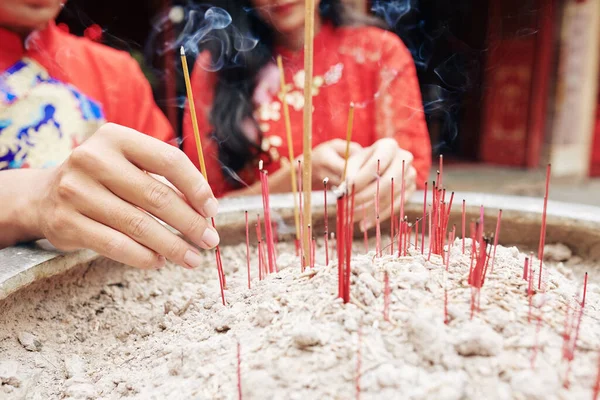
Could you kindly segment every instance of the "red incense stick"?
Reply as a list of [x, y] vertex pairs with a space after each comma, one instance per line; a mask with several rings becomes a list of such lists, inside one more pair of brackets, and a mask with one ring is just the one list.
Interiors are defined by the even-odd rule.
[[346, 225], [346, 237], [345, 254], [346, 258], [345, 265], [345, 271], [344, 303], [348, 303], [350, 299], [351, 264], [352, 248], [353, 241], [354, 223], [355, 188], [353, 184], [350, 198], [346, 200], [346, 217], [345, 221]]
[[264, 246], [264, 242], [262, 236], [261, 221], [260, 216], [261, 215], [257, 214], [257, 232], [259, 239], [259, 244], [261, 251], [261, 264], [263, 272], [263, 278], [265, 278], [268, 273], [269, 273], [267, 261], [266, 263], [266, 252]]
[[395, 178], [391, 177], [391, 207], [390, 228], [390, 236], [391, 240], [390, 255], [393, 255], [394, 251], [394, 241], [395, 237], [394, 232], [394, 222], [395, 218], [394, 207], [394, 179]]
[[529, 261], [529, 257], [526, 257], [524, 263], [523, 276], [523, 280], [529, 281], [528, 280], [528, 275]]
[[308, 237], [311, 238], [309, 241], [309, 247], [310, 245], [309, 252], [309, 267], [313, 269], [312, 244], [311, 225], [309, 223], [307, 226]]
[[586, 295], [587, 289], [588, 275], [587, 271], [585, 274], [584, 281], [583, 294], [583, 298], [581, 303], [581, 307], [584, 308], [585, 306]]
[[419, 221], [418, 218], [415, 222], [415, 251], [418, 252], [418, 248], [419, 228]]
[[405, 227], [405, 233], [404, 252], [404, 256], [408, 256], [408, 251], [410, 244], [410, 238], [412, 231], [412, 227], [408, 222], [408, 218], [406, 215], [405, 218], [406, 222]]
[[262, 281], [263, 279], [263, 273], [262, 258], [263, 260], [262, 254], [262, 250], [260, 232], [258, 223], [255, 224], [255, 225], [257, 237], [258, 238], [257, 242], [258, 258], [258, 264], [259, 280]]
[[548, 164], [547, 166], [545, 187], [544, 206], [543, 205], [542, 222], [538, 253], [538, 257], [540, 261], [540, 271], [538, 285], [538, 289], [541, 290], [542, 275], [543, 261], [545, 240], [546, 236], [546, 225], [547, 205], [549, 194], [549, 185], [551, 173], [551, 164]]
[[402, 161], [401, 178], [401, 195], [400, 214], [400, 218], [404, 218], [404, 209], [405, 211], [404, 205], [406, 200], [405, 197], [406, 184], [405, 179], [405, 160]]
[[327, 198], [327, 192], [328, 180], [330, 180], [326, 177], [323, 181], [324, 187], [324, 236], [325, 258], [325, 265], [326, 267], [329, 263], [329, 259], [328, 240], [328, 221]]
[[428, 220], [429, 224], [428, 228], [429, 244], [429, 252], [427, 260], [429, 261], [431, 257], [432, 251], [432, 247], [434, 240], [432, 236], [432, 213], [434, 212], [431, 207], [428, 216]]
[[376, 216], [376, 253], [377, 257], [381, 257], [381, 237], [380, 214], [380, 160], [377, 160], [377, 164], [376, 196], [375, 202]]
[[424, 240], [425, 234], [425, 228], [427, 209], [427, 194], [428, 190], [427, 187], [428, 183], [426, 181], [425, 183], [424, 197], [423, 208], [423, 214], [422, 219], [423, 223], [421, 237], [421, 253], [423, 256], [424, 252], [425, 244]]
[[402, 256], [402, 245], [403, 241], [404, 225], [403, 221], [404, 221], [402, 216], [399, 216], [398, 221], [398, 239], [397, 248], [398, 246], [397, 256], [400, 257]]
[[462, 252], [464, 255], [465, 251], [465, 246], [466, 226], [466, 202], [463, 198], [462, 205]]
[[[352, 250], [354, 235], [354, 226], [355, 204], [355, 195], [356, 191], [353, 183], [352, 187], [351, 196], [350, 219], [349, 224], [350, 234], [348, 240], [349, 244], [348, 249], [350, 255], [352, 255]], [[350, 280], [348, 277], [347, 286], [347, 291], [350, 295]], [[350, 260], [347, 267], [349, 272], [351, 271]]]
[[300, 160], [298, 160], [298, 168], [297, 172], [298, 176], [298, 185], [299, 207], [300, 231], [300, 256], [301, 270], [303, 273], [306, 265], [306, 261], [304, 258], [305, 253], [304, 250], [304, 224], [303, 201], [303, 196], [302, 173], [302, 164]]
[[248, 289], [252, 288], [251, 287], [251, 283], [250, 262], [250, 258], [249, 237], [249, 228], [248, 215], [248, 211], [245, 211], [245, 219], [246, 237], [247, 267], [247, 271]]
[[363, 231], [364, 239], [365, 253], [368, 253], [369, 249], [368, 238], [368, 233], [366, 223], [367, 223], [366, 216], [366, 206], [364, 205], [362, 206], [363, 214], [363, 225], [364, 233]]
[[311, 253], [311, 268], [314, 268], [315, 266], [316, 240], [313, 236], [311, 243], [312, 244]]
[[277, 268], [275, 256], [274, 241], [270, 211], [270, 205], [268, 181], [268, 172], [262, 168], [260, 171], [261, 189], [265, 222], [265, 227], [266, 241], [268, 257], [269, 273], [277, 272]]
[[337, 237], [336, 243], [338, 259], [338, 297], [344, 299], [344, 280], [345, 267], [344, 269], [345, 257], [344, 251], [345, 243], [345, 231], [344, 227], [345, 215], [345, 194], [337, 199], [336, 227]]

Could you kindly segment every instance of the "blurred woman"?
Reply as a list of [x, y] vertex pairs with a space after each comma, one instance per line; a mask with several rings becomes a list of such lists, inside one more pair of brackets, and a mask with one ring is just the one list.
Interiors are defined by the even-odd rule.
[[[401, 167], [404, 159], [407, 193], [412, 192], [427, 179], [431, 163], [431, 150], [414, 63], [409, 52], [397, 36], [381, 28], [382, 22], [372, 17], [358, 14], [338, 0], [315, 0], [318, 11], [315, 17], [313, 100], [313, 148], [312, 161], [314, 187], [327, 176], [333, 185], [340, 185], [344, 167], [345, 139], [349, 105], [355, 103], [354, 131], [347, 177], [356, 186], [356, 206], [372, 203], [376, 192], [376, 161], [380, 161], [380, 198], [382, 210], [388, 210], [390, 205], [391, 177], [395, 178], [396, 201], [399, 202]], [[297, 162], [289, 163], [279, 75], [275, 59], [280, 54], [283, 58], [286, 87], [292, 130], [294, 155], [301, 157], [303, 140], [304, 74], [304, 36], [305, 2], [301, 0], [248, 0], [231, 2], [211, 2], [231, 14], [233, 28], [228, 39], [231, 43], [242, 38], [257, 39], [256, 45], [248, 50], [227, 54], [206, 51], [198, 57], [192, 77], [198, 119], [203, 142], [210, 183], [216, 196], [260, 193], [257, 164], [261, 159], [269, 172], [271, 192], [291, 191], [289, 168], [296, 168]], [[184, 123], [184, 150], [197, 166], [198, 162], [190, 119], [187, 114]], [[224, 68], [210, 73], [217, 59]], [[366, 225], [374, 225], [373, 214]]]

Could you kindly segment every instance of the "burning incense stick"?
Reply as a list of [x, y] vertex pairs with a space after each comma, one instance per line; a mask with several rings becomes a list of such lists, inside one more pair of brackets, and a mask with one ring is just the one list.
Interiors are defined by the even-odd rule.
[[[208, 184], [208, 177], [205, 164], [202, 145], [198, 125], [193, 95], [185, 51], [183, 45], [180, 49], [182, 66], [188, 99], [188, 104], [192, 121], [193, 130], [196, 143], [197, 152], [202, 174]], [[219, 246], [216, 246], [215, 253], [219, 278], [222, 301], [223, 305], [225, 305], [224, 289], [225, 283], [225, 277], [223, 272]], [[210, 218], [214, 229], [215, 226], [215, 222], [214, 218]]]
[[[311, 192], [312, 188], [312, 118], [313, 99], [312, 97], [313, 81], [314, 36], [315, 0], [306, 0], [305, 7], [305, 28], [304, 51], [304, 69], [305, 73], [303, 127], [304, 132], [303, 139], [303, 150], [304, 164], [303, 177], [304, 199], [304, 219], [303, 223], [307, 225], [312, 224]], [[304, 263], [309, 260], [310, 252], [310, 237], [306, 234], [303, 239], [304, 245]]]
[[345, 157], [345, 161], [343, 173], [342, 178], [342, 182], [346, 182], [347, 169], [350, 150], [350, 146], [352, 138], [353, 127], [354, 113], [355, 108], [354, 103], [351, 103], [349, 108], [347, 128], [346, 142]]
[[297, 186], [296, 175], [294, 169], [294, 154], [289, 108], [287, 101], [287, 91], [281, 54], [277, 58], [277, 62], [280, 74], [281, 88], [281, 93], [287, 142], [290, 165], [290, 174], [294, 204], [294, 217], [296, 232], [296, 240], [300, 241], [299, 211], [297, 197], [298, 190]]

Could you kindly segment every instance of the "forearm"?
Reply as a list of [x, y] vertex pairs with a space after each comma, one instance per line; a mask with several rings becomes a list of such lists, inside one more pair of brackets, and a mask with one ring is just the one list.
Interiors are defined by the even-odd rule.
[[0, 171], [0, 249], [22, 242], [30, 241], [42, 238], [42, 234], [35, 217], [37, 208], [36, 200], [43, 185], [44, 180], [51, 174], [51, 170], [28, 169]]

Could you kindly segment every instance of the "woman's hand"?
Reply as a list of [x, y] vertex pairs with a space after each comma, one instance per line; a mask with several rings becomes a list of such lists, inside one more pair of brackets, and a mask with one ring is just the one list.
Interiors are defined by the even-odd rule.
[[[46, 238], [56, 247], [63, 250], [88, 248], [117, 261], [140, 268], [160, 268], [165, 264], [165, 258], [188, 268], [197, 268], [202, 261], [196, 249], [183, 239], [172, 233], [152, 216], [160, 219], [179, 231], [192, 242], [206, 249], [214, 247], [219, 243], [218, 233], [208, 224], [206, 217], [216, 216], [218, 203], [205, 179], [183, 152], [154, 138], [118, 125], [108, 124], [102, 127], [87, 141], [76, 149], [62, 165], [50, 173], [36, 192], [36, 211], [35, 225], [39, 230], [38, 235]], [[163, 176], [174, 186], [175, 190], [146, 172]]]
[[348, 171], [349, 185], [355, 184], [355, 218], [363, 218], [363, 207], [366, 207], [366, 220], [361, 225], [362, 229], [369, 229], [376, 224], [375, 199], [377, 191], [377, 164], [379, 159], [380, 165], [379, 194], [380, 222], [388, 219], [391, 214], [391, 178], [394, 178], [394, 208], [398, 211], [401, 203], [402, 175], [402, 165], [404, 160], [405, 202], [416, 189], [416, 171], [412, 165], [413, 157], [411, 153], [400, 148], [394, 139], [380, 139], [371, 146], [354, 155], [349, 162]]
[[[344, 171], [347, 142], [341, 139], [333, 139], [333, 140], [322, 143], [313, 149], [312, 154], [312, 180], [313, 187], [321, 187], [323, 181], [327, 176], [329, 179], [329, 183], [334, 186], [341, 186], [343, 174]], [[363, 147], [357, 143], [351, 142], [349, 152], [350, 156], [360, 153]]]

